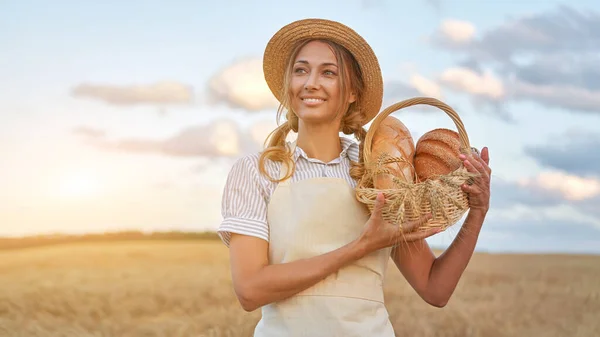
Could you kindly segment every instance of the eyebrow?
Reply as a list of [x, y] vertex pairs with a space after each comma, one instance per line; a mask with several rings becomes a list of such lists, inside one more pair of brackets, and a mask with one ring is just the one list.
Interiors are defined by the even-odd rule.
[[[333, 66], [337, 67], [337, 64], [329, 62], [327, 62], [320, 65], [325, 66]], [[299, 60], [295, 63], [300, 63], [307, 64], [308, 66], [309, 62], [305, 60]]]

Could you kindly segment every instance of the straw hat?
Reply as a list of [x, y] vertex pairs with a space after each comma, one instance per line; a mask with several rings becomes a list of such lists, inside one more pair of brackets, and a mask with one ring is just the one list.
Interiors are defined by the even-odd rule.
[[305, 19], [290, 23], [275, 33], [266, 46], [263, 59], [263, 70], [266, 81], [272, 93], [281, 103], [281, 92], [286, 64], [296, 43], [308, 39], [325, 39], [330, 40], [344, 47], [352, 54], [359, 64], [365, 85], [359, 108], [365, 116], [364, 124], [368, 123], [377, 115], [382, 104], [383, 92], [383, 81], [378, 59], [369, 45], [360, 35], [350, 28], [338, 22], [322, 19]]

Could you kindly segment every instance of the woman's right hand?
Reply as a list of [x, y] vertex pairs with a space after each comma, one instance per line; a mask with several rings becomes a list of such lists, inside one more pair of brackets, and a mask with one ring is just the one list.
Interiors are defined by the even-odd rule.
[[401, 230], [397, 225], [391, 224], [383, 219], [382, 212], [385, 201], [383, 193], [379, 192], [373, 210], [358, 241], [366, 254], [370, 253], [377, 250], [407, 242], [421, 240], [440, 232], [441, 230], [437, 228], [433, 228], [425, 231], [413, 231], [427, 222], [431, 218], [431, 214], [427, 214], [417, 220], [404, 223]]

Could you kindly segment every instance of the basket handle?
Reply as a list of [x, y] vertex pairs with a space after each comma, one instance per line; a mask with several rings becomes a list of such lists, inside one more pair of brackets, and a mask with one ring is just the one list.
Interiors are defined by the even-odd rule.
[[451, 107], [437, 99], [428, 97], [416, 97], [401, 101], [390, 106], [377, 115], [367, 132], [363, 150], [363, 159], [365, 164], [369, 164], [369, 160], [371, 156], [371, 152], [372, 140], [375, 133], [381, 122], [393, 112], [409, 106], [422, 104], [434, 106], [446, 112], [454, 122], [458, 130], [461, 147], [460, 149], [463, 154], [470, 154], [471, 148], [468, 136], [463, 124], [459, 116]]

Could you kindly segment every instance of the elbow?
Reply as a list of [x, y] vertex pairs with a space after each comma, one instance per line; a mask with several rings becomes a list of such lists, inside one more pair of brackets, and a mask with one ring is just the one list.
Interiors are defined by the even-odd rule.
[[254, 311], [259, 308], [257, 306], [250, 302], [240, 301], [239, 301], [243, 310], [249, 313]]
[[423, 300], [430, 305], [437, 308], [443, 308], [448, 304], [450, 297], [450, 295], [438, 294], [428, 294], [428, 296], [422, 296]]
[[439, 308], [443, 308], [447, 305], [448, 301], [447, 299], [430, 299], [425, 301], [433, 307]]
[[240, 304], [243, 310], [247, 312], [251, 312], [257, 310], [260, 306], [260, 305], [253, 294], [256, 293], [246, 287], [241, 287], [236, 289], [236, 293], [238, 301]]
[[238, 297], [238, 300], [243, 310], [247, 312], [252, 312], [259, 308], [259, 307], [256, 303], [249, 300]]

